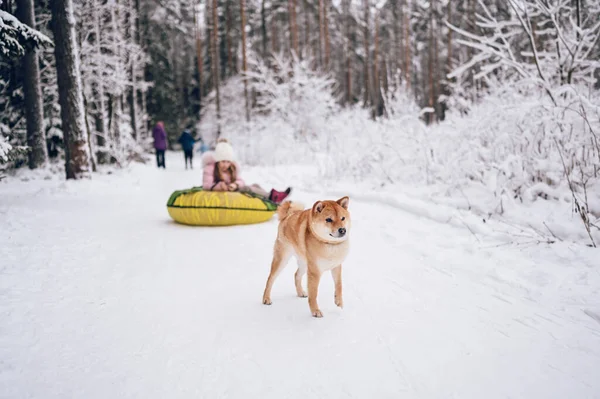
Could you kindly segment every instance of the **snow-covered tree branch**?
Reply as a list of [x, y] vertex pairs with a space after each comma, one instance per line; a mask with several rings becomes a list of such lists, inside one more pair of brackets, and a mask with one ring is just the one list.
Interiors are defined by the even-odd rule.
[[25, 54], [26, 48], [31, 47], [51, 46], [53, 44], [51, 39], [37, 30], [32, 28], [21, 22], [17, 18], [3, 10], [0, 10], [0, 55], [7, 57], [18, 57]]

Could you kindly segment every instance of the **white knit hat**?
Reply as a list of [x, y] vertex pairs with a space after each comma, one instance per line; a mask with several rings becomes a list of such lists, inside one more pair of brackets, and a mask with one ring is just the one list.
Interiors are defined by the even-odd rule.
[[235, 158], [233, 149], [231, 145], [226, 141], [222, 141], [217, 144], [215, 148], [214, 155], [215, 162], [226, 161], [234, 162]]

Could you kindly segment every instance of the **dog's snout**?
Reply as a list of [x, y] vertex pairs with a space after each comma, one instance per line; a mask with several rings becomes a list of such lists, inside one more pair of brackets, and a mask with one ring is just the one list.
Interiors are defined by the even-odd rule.
[[346, 232], [346, 228], [339, 228], [338, 231], [340, 235], [345, 235]]

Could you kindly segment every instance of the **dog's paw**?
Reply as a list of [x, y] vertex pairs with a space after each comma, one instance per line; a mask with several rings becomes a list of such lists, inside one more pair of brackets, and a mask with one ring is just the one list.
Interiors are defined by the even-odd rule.
[[272, 303], [271, 299], [268, 297], [263, 297], [263, 304], [266, 305], [271, 305]]
[[307, 298], [307, 295], [305, 291], [299, 291], [298, 293], [297, 291], [297, 296], [301, 298]]
[[336, 297], [334, 299], [335, 306], [336, 305], [341, 308], [343, 308], [343, 300], [340, 296], [340, 298]]
[[323, 316], [323, 313], [318, 309], [312, 312], [313, 317], [320, 318], [324, 317]]

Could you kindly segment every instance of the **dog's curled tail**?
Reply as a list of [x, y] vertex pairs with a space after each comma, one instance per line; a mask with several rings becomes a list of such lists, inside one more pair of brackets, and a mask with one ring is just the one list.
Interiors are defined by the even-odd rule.
[[298, 202], [286, 201], [280, 205], [277, 210], [278, 217], [280, 221], [284, 219], [290, 215], [296, 212], [300, 212], [304, 210], [304, 206]]

